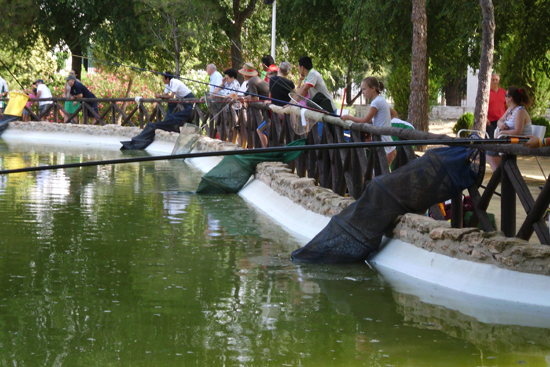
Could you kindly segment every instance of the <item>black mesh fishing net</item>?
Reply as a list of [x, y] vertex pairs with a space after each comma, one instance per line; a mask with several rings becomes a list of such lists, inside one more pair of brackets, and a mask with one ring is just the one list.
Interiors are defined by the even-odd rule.
[[425, 213], [432, 205], [446, 201], [461, 194], [463, 190], [473, 185], [480, 174], [480, 161], [483, 154], [479, 150], [459, 147], [452, 147], [428, 150], [423, 157], [414, 160], [389, 174], [376, 177], [368, 184], [362, 196], [354, 203], [333, 218], [325, 228], [304, 247], [293, 252], [291, 257], [293, 261], [328, 263], [346, 263], [362, 261], [380, 245], [382, 237], [387, 230], [391, 228], [397, 217], [406, 213]]

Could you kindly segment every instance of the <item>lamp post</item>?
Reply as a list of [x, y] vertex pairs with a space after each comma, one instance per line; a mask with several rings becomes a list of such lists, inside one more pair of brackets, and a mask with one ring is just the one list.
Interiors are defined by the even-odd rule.
[[264, 4], [268, 5], [272, 5], [272, 22], [271, 43], [271, 55], [275, 60], [275, 48], [276, 40], [275, 42], [276, 32], [276, 0], [264, 0]]

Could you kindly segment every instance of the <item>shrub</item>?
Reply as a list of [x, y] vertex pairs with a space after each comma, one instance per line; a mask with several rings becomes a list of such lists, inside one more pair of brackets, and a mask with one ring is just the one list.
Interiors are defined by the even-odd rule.
[[408, 115], [408, 110], [410, 94], [410, 81], [411, 79], [410, 64], [403, 64], [394, 68], [390, 74], [387, 86], [389, 93], [394, 103], [394, 108], [400, 118], [407, 121]]
[[474, 120], [474, 116], [472, 112], [467, 112], [461, 116], [457, 121], [453, 128], [453, 131], [456, 135], [460, 130], [465, 129], [472, 129]]
[[545, 126], [546, 128], [545, 137], [550, 137], [550, 124], [548, 120], [544, 117], [541, 116], [539, 117], [532, 118], [532, 121], [531, 121], [533, 125]]

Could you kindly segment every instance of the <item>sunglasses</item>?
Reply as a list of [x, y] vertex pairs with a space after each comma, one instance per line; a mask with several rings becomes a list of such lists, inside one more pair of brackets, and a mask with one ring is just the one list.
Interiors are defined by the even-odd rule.
[[505, 97], [511, 97], [511, 95], [507, 93], [506, 92]]

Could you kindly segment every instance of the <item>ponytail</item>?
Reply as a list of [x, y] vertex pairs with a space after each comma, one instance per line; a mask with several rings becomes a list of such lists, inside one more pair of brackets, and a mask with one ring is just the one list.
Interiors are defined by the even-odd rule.
[[384, 91], [385, 88], [384, 85], [381, 81], [378, 81], [376, 77], [372, 76], [366, 78], [362, 81], [365, 83], [371, 88], [375, 88], [375, 89], [379, 95], [380, 94]]

